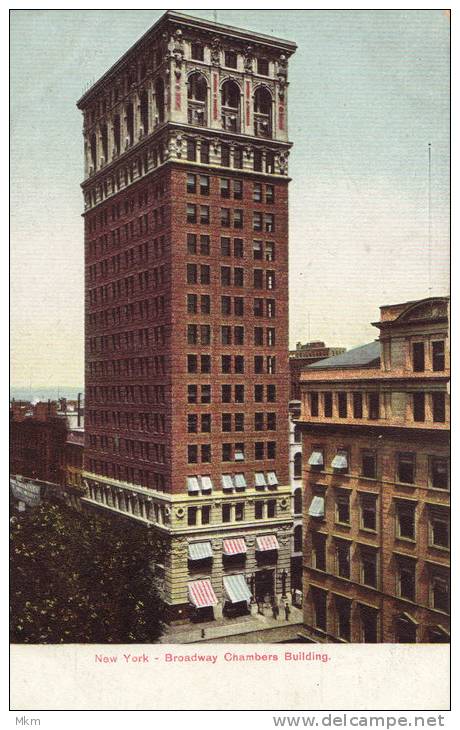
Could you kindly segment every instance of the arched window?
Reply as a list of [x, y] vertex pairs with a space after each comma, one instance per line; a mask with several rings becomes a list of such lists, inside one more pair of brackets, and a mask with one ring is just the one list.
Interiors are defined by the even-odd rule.
[[205, 77], [199, 73], [194, 73], [189, 76], [187, 87], [188, 107], [188, 123], [200, 126], [205, 126], [207, 122], [207, 83]]
[[294, 459], [294, 477], [301, 477], [302, 475], [302, 454], [303, 453], [299, 452], [295, 454]]
[[294, 514], [301, 514], [302, 512], [302, 489], [298, 488], [294, 490]]
[[162, 78], [158, 78], [155, 84], [156, 115], [157, 119], [157, 124], [162, 124], [165, 120], [165, 94], [164, 83]]
[[127, 137], [128, 145], [132, 145], [134, 141], [134, 113], [133, 104], [129, 103], [126, 110], [126, 117]]
[[149, 118], [148, 99], [148, 95], [146, 89], [141, 93], [140, 102], [140, 115], [142, 128], [144, 136], [148, 134], [149, 130]]
[[301, 552], [302, 550], [302, 527], [303, 526], [299, 525], [295, 527], [294, 532], [294, 547], [293, 545], [294, 552]]
[[226, 80], [222, 86], [221, 93], [221, 105], [222, 125], [223, 129], [235, 132], [240, 132], [240, 90], [237, 84], [231, 80]]
[[113, 126], [114, 142], [116, 153], [119, 154], [121, 147], [121, 131], [120, 118], [117, 114], [114, 119]]
[[254, 97], [254, 132], [256, 136], [263, 137], [272, 137], [272, 98], [270, 92], [266, 88], [261, 86], [256, 91]]

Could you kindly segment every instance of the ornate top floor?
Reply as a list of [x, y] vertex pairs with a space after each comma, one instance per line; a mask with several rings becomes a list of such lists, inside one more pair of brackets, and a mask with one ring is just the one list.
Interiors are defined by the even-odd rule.
[[[283, 146], [286, 152], [289, 147], [287, 117], [288, 59], [296, 50], [295, 43], [168, 11], [81, 97], [77, 105], [84, 113], [85, 179], [92, 177], [165, 127], [173, 125], [180, 138], [180, 127], [184, 132], [199, 131], [217, 139], [223, 134], [230, 141], [237, 139], [243, 144], [256, 141], [267, 149]], [[254, 154], [251, 144], [245, 151], [248, 158]], [[281, 170], [277, 164], [276, 172], [287, 175], [287, 168]], [[167, 157], [169, 148], [166, 140], [164, 151]]]

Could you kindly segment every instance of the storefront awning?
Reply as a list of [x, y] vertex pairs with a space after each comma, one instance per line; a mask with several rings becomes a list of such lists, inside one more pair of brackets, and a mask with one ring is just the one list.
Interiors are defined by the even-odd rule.
[[223, 539], [223, 555], [233, 555], [246, 554], [247, 550], [246, 545], [244, 538], [237, 538], [233, 539]]
[[277, 550], [279, 549], [279, 545], [277, 539], [275, 535], [263, 535], [265, 536], [260, 536], [256, 538], [256, 549], [260, 551], [264, 551]]
[[323, 461], [323, 455], [321, 451], [313, 451], [310, 456], [308, 461], [308, 465], [311, 466], [323, 466], [324, 462]]
[[276, 486], [278, 485], [278, 481], [276, 473], [273, 471], [267, 472], [267, 476], [268, 484], [272, 486]]
[[314, 517], [324, 517], [324, 497], [318, 496], [316, 494], [313, 498], [308, 511], [309, 516]]
[[201, 479], [201, 485], [202, 491], [212, 491], [213, 489], [213, 484], [210, 476], [202, 476]]
[[244, 489], [248, 486], [247, 485], [244, 473], [236, 473], [234, 476], [234, 483], [236, 488], [239, 489]]
[[188, 596], [191, 603], [197, 608], [204, 608], [217, 605], [218, 601], [209, 579], [202, 580], [198, 580], [188, 583]]
[[244, 574], [237, 574], [239, 575], [224, 576], [223, 583], [225, 592], [232, 603], [238, 603], [244, 601], [251, 601], [251, 592], [247, 584]]
[[188, 556], [190, 560], [200, 560], [212, 558], [213, 556], [211, 544], [209, 541], [204, 542], [190, 543], [188, 546]]

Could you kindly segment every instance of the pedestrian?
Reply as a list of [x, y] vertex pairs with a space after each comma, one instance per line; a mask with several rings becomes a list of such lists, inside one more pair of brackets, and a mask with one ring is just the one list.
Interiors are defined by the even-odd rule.
[[274, 601], [272, 606], [273, 618], [276, 619], [278, 618], [279, 613], [279, 609], [277, 603]]
[[284, 608], [285, 610], [285, 618], [287, 622], [289, 619], [290, 611], [290, 607], [287, 601], [286, 600]]

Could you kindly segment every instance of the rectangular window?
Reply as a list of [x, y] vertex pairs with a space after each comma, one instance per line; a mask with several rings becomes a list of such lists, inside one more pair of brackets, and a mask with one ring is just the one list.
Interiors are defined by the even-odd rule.
[[369, 420], [375, 420], [379, 419], [380, 415], [380, 406], [379, 402], [380, 398], [378, 393], [368, 393], [369, 415]]
[[231, 302], [231, 297], [227, 296], [222, 296], [221, 299], [221, 313], [224, 315], [231, 315], [232, 311]]
[[270, 213], [266, 213], [264, 218], [265, 222], [265, 231], [271, 233], [275, 231], [275, 215]]
[[336, 500], [336, 521], [337, 523], [349, 525], [350, 523], [350, 498], [349, 494], [344, 492], [337, 495]]
[[234, 199], [239, 200], [243, 199], [243, 184], [241, 180], [234, 180], [233, 183], [233, 195]]
[[209, 255], [210, 253], [210, 239], [209, 235], [200, 235], [200, 254], [203, 255]]
[[362, 476], [367, 478], [376, 479], [376, 456], [375, 452], [368, 450], [362, 450]]
[[232, 428], [232, 414], [230, 413], [223, 413], [222, 416], [222, 431], [225, 432], [231, 432]]
[[231, 345], [232, 343], [232, 328], [229, 326], [222, 326], [221, 329], [221, 344], [226, 345]]
[[275, 170], [275, 160], [274, 153], [267, 152], [266, 155], [266, 172], [269, 174], [274, 174]]
[[262, 260], [263, 256], [263, 242], [260, 240], [254, 240], [253, 243], [253, 256], [254, 260]]
[[337, 621], [337, 636], [343, 640], [350, 641], [351, 635], [351, 601], [336, 595], [335, 602]]
[[224, 256], [230, 256], [231, 254], [231, 239], [228, 237], [221, 237], [221, 255]]
[[233, 68], [236, 69], [237, 67], [237, 56], [236, 52], [232, 51], [225, 51], [224, 55], [225, 61], [225, 66], [229, 68]]
[[188, 173], [187, 176], [187, 182], [186, 189], [187, 193], [191, 193], [192, 194], [196, 193], [196, 175], [192, 174], [193, 173]]
[[253, 284], [254, 288], [259, 288], [259, 289], [263, 288], [263, 270], [261, 269], [254, 269], [253, 272]]
[[208, 265], [200, 265], [200, 283], [203, 284], [209, 284], [210, 282], [210, 266]]
[[233, 272], [234, 278], [234, 286], [238, 286], [240, 287], [244, 286], [244, 269], [239, 267], [235, 267]]
[[206, 433], [210, 433], [211, 431], [211, 414], [201, 414], [201, 431]]
[[220, 194], [222, 198], [229, 198], [230, 196], [230, 180], [227, 178], [220, 178]]
[[233, 253], [235, 258], [243, 258], [244, 254], [244, 243], [243, 239], [239, 238], [235, 238], [234, 240]]
[[187, 204], [187, 222], [193, 224], [197, 223], [197, 206], [193, 204]]
[[221, 386], [222, 393], [222, 397], [221, 399], [223, 403], [231, 403], [232, 399], [232, 389], [230, 384], [225, 384]]
[[264, 386], [260, 384], [258, 384], [254, 386], [254, 401], [257, 402], [263, 402], [264, 398], [263, 399], [264, 390]]
[[192, 354], [188, 354], [190, 355], [187, 355], [187, 372], [190, 373], [196, 373], [198, 370], [198, 362], [197, 355]]
[[230, 355], [222, 355], [221, 358], [221, 372], [225, 374], [230, 374], [231, 372], [231, 367], [232, 359]]
[[253, 230], [256, 231], [262, 231], [263, 221], [263, 216], [261, 212], [254, 212], [253, 215]]
[[196, 445], [188, 445], [187, 449], [188, 463], [198, 463], [198, 446]]
[[189, 324], [187, 327], [187, 340], [188, 344], [197, 344], [198, 338], [198, 329], [197, 325]]
[[360, 547], [361, 567], [361, 583], [371, 587], [377, 587], [377, 562], [378, 558], [377, 551], [362, 546]]
[[266, 273], [266, 288], [270, 290], [274, 289], [275, 287], [275, 272], [271, 270], [267, 270]]
[[431, 579], [430, 592], [431, 604], [434, 609], [449, 613], [450, 607], [449, 584], [447, 578], [440, 575], [434, 574]]
[[200, 310], [202, 314], [210, 314], [211, 303], [209, 295], [201, 295], [200, 298]]
[[268, 412], [270, 413], [267, 413], [267, 430], [276, 431], [277, 425], [276, 413], [272, 412]]
[[264, 361], [263, 356], [254, 356], [254, 373], [260, 374], [263, 373], [263, 367]]
[[244, 422], [245, 418], [244, 413], [235, 413], [234, 416], [234, 428], [236, 432], [244, 432]]
[[234, 153], [233, 157], [234, 167], [237, 169], [242, 169], [243, 165], [243, 155], [242, 148], [235, 145], [234, 149]]
[[325, 571], [326, 569], [326, 535], [319, 533], [312, 533], [312, 559], [313, 561], [312, 566], [318, 570]]
[[237, 384], [239, 385], [235, 385], [235, 403], [244, 403], [245, 401], [245, 386], [241, 384]]
[[400, 559], [398, 561], [397, 590], [397, 595], [403, 598], [413, 601], [415, 600], [415, 570], [416, 566], [415, 561]]
[[222, 507], [222, 521], [225, 522], [230, 522], [231, 520], [231, 505], [229, 504], [223, 504]]
[[243, 374], [245, 369], [244, 366], [244, 356], [238, 355], [234, 357], [234, 372], [239, 374]]
[[201, 225], [205, 225], [209, 224], [210, 220], [210, 210], [209, 206], [202, 206], [204, 205], [200, 206], [200, 223]]
[[197, 386], [195, 385], [188, 385], [188, 403], [191, 404], [196, 404], [197, 402]]
[[209, 444], [201, 444], [201, 462], [206, 463], [212, 462], [211, 461], [211, 445]]
[[372, 495], [360, 495], [360, 528], [367, 530], [376, 531], [377, 525], [377, 497]]
[[429, 516], [429, 546], [450, 549], [450, 542], [449, 517], [448, 513], [436, 508], [431, 508]]
[[361, 603], [360, 607], [361, 633], [362, 642], [366, 643], [377, 643], [378, 637], [378, 611]]
[[265, 260], [268, 261], [274, 261], [275, 259], [275, 243], [273, 242], [266, 242], [265, 247]]
[[320, 630], [325, 632], [327, 629], [327, 592], [313, 587], [312, 594], [314, 613], [314, 617], [315, 627]]
[[202, 524], [208, 524], [210, 523], [210, 519], [211, 511], [210, 505], [205, 505], [200, 509], [202, 509], [202, 513], [201, 520]]
[[262, 171], [263, 163], [263, 158], [262, 151], [258, 150], [254, 150], [254, 151], [253, 163], [254, 171]]
[[210, 181], [209, 176], [204, 175], [200, 175], [199, 179], [200, 183], [200, 194], [208, 196], [210, 191]]
[[267, 387], [267, 402], [276, 402], [276, 385], [272, 384], [268, 384]]
[[187, 233], [187, 252], [190, 254], [196, 254], [197, 252], [197, 238], [196, 234]]
[[253, 192], [253, 201], [256, 202], [262, 202], [262, 184], [260, 183], [254, 183]]
[[350, 579], [350, 544], [348, 541], [337, 539], [336, 542], [336, 572], [339, 577], [347, 579]]
[[209, 384], [205, 384], [201, 385], [201, 403], [203, 404], [207, 404], [211, 403], [211, 385]]
[[190, 161], [196, 161], [196, 144], [194, 140], [188, 139], [187, 142], [187, 160]]
[[231, 224], [230, 209], [226, 208], [221, 208], [221, 226], [226, 227], [230, 227]]
[[353, 417], [359, 419], [363, 418], [363, 404], [362, 393], [353, 393]]
[[256, 501], [255, 504], [255, 519], [263, 519], [263, 504], [265, 504], [261, 501]]
[[432, 367], [433, 371], [443, 371], [445, 368], [445, 344], [443, 340], [432, 342]]
[[415, 454], [411, 453], [399, 453], [397, 456], [397, 481], [402, 483], [413, 484], [415, 480]]
[[323, 398], [324, 416], [327, 417], [332, 417], [332, 393], [330, 392], [324, 392], [323, 394]]
[[237, 316], [243, 316], [244, 314], [244, 299], [241, 297], [234, 297], [234, 315]]
[[240, 345], [244, 344], [244, 327], [242, 326], [235, 326], [234, 329], [234, 343]]
[[255, 442], [254, 445], [254, 456], [255, 460], [263, 460], [265, 455], [265, 443], [263, 442]]
[[425, 369], [425, 347], [424, 342], [413, 342], [412, 345], [412, 360], [413, 370], [416, 372], [423, 372]]
[[200, 162], [204, 164], [209, 164], [209, 143], [204, 141], [201, 141], [200, 150]]
[[257, 73], [261, 75], [268, 76], [269, 74], [269, 63], [267, 59], [262, 58], [258, 58], [257, 61]]
[[221, 144], [221, 165], [226, 167], [230, 167], [230, 150], [229, 146], [225, 144]]
[[411, 540], [415, 540], [415, 505], [411, 502], [400, 500], [396, 500], [396, 536], [399, 538]]
[[187, 523], [189, 526], [194, 525], [196, 525], [197, 521], [197, 508], [195, 507], [189, 507], [187, 511]]
[[194, 60], [203, 61], [204, 59], [204, 53], [203, 46], [200, 44], [196, 43], [192, 43], [191, 46], [191, 58]]
[[221, 285], [226, 286], [232, 285], [231, 284], [231, 268], [227, 266], [223, 266], [225, 267], [221, 267]]
[[196, 433], [198, 429], [198, 419], [197, 414], [189, 414], [187, 418], [187, 427], [188, 433]]
[[433, 422], [445, 422], [446, 418], [445, 395], [444, 393], [432, 393]]
[[268, 500], [267, 503], [267, 517], [270, 518], [276, 517], [276, 500], [272, 499], [274, 500]]
[[200, 358], [201, 373], [205, 373], [207, 374], [211, 372], [211, 356], [209, 355], [201, 355]]
[[240, 502], [235, 504], [235, 521], [243, 521], [244, 519], [244, 502]]
[[223, 443], [222, 446], [222, 461], [232, 461], [233, 459], [233, 445], [230, 443]]
[[430, 480], [430, 486], [433, 488], [447, 490], [449, 489], [449, 464], [447, 459], [443, 458], [431, 457], [429, 461], [430, 471], [429, 470]]
[[188, 294], [187, 297], [187, 312], [190, 313], [197, 313], [197, 295], [193, 294]]
[[267, 183], [266, 188], [266, 194], [265, 201], [268, 205], [274, 203], [275, 199], [275, 189], [273, 185]]
[[414, 421], [419, 422], [425, 421], [425, 393], [423, 392], [413, 393], [413, 415]]
[[309, 394], [310, 398], [310, 415], [314, 417], [318, 416], [319, 414], [319, 396], [318, 392], [312, 392]]
[[338, 395], [338, 409], [339, 417], [342, 418], [346, 418], [347, 416], [347, 393], [345, 392], [339, 392]]

